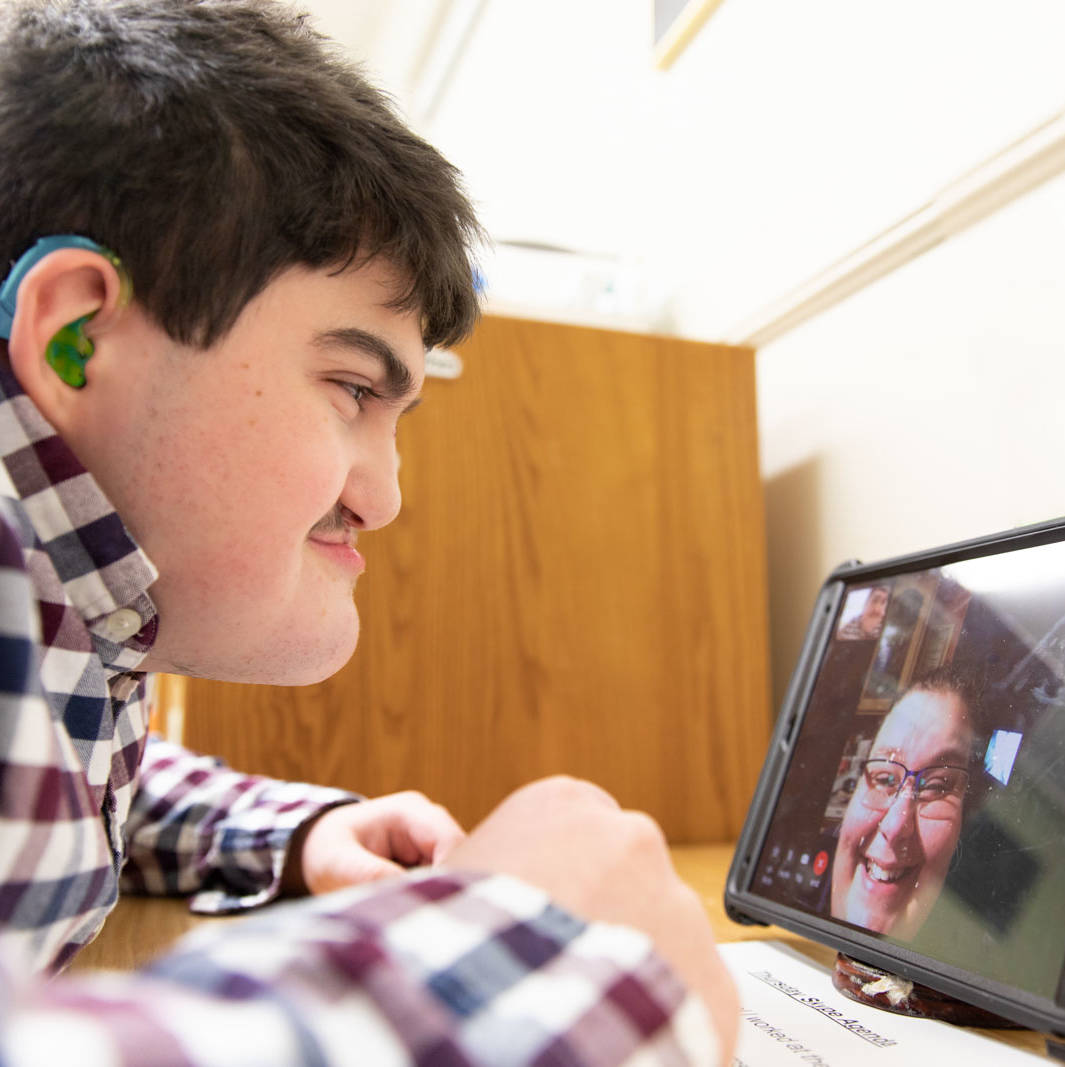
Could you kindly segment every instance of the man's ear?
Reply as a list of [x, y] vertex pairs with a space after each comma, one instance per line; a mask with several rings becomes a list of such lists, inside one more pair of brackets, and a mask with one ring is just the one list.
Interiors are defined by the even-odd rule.
[[[34, 265], [19, 284], [8, 347], [9, 358], [16, 377], [25, 392], [57, 430], [64, 431], [83, 391], [71, 384], [48, 360], [49, 344], [63, 328], [89, 317], [81, 328], [90, 342], [104, 334], [120, 315], [129, 294], [119, 269], [102, 254], [87, 249], [65, 248], [50, 253]], [[85, 367], [86, 389], [91, 388], [93, 372], [91, 357]]]

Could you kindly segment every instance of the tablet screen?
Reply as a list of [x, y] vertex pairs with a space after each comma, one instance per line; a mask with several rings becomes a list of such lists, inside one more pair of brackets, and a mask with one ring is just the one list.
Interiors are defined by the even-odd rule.
[[933, 958], [1060, 1003], [1065, 959], [1065, 543], [1054, 543], [846, 584], [749, 887], [754, 895], [855, 927]]

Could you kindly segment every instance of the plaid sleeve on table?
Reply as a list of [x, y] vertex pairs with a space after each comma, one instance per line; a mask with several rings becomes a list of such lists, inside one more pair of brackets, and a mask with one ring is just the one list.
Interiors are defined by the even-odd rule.
[[243, 774], [232, 770], [214, 758], [201, 756], [154, 736], [149, 739], [140, 768], [139, 782], [126, 825], [126, 863], [122, 878], [122, 890], [156, 894], [196, 894], [192, 904], [194, 912], [223, 913], [257, 906], [277, 896], [290, 838], [302, 823], [330, 807], [359, 800], [357, 796], [340, 790]]
[[0, 1026], [0, 1061], [7, 1067], [76, 1061], [80, 1067], [242, 1067], [365, 1065], [607, 1067], [718, 1063], [717, 1043], [705, 1007], [686, 991], [643, 935], [625, 928], [585, 923], [558, 909], [543, 893], [511, 878], [422, 871], [369, 887], [275, 907], [220, 929], [202, 927], [142, 973], [61, 980], [34, 988]]

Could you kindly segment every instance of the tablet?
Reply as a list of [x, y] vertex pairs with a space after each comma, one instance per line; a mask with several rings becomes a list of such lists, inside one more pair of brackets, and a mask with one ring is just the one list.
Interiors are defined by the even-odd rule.
[[869, 963], [1030, 1027], [1065, 1035], [1065, 519], [868, 565], [854, 563], [835, 569], [822, 587], [729, 874], [725, 903], [729, 915], [739, 922], [774, 923]]

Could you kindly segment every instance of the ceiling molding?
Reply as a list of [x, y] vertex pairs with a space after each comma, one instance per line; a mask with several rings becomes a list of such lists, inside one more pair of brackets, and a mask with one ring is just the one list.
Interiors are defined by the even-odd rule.
[[725, 339], [731, 343], [760, 348], [990, 215], [1065, 170], [1065, 110], [949, 184], [922, 207], [726, 332]]

